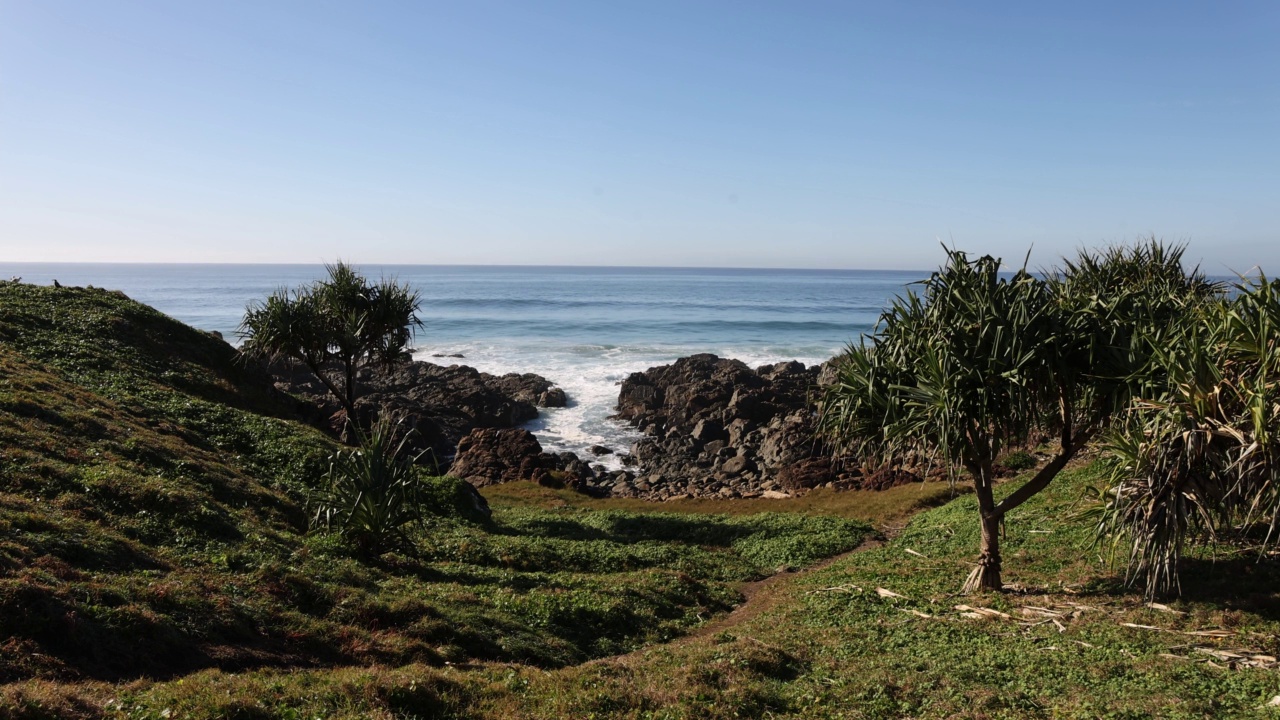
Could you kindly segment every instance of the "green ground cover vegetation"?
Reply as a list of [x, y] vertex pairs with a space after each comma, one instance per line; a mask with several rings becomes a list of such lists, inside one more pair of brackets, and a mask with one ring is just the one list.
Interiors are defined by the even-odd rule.
[[589, 662], [554, 668], [507, 662], [351, 666], [307, 669], [203, 670], [176, 680], [125, 683], [17, 683], [4, 688], [6, 701], [37, 717], [36, 704], [49, 711], [122, 718], [316, 717], [651, 718], [1098, 718], [1248, 718], [1280, 716], [1268, 703], [1280, 692], [1275, 657], [1280, 651], [1280, 564], [1239, 548], [1198, 546], [1184, 564], [1184, 598], [1154, 606], [1128, 588], [1090, 526], [1072, 517], [1089, 508], [1087, 487], [1105, 480], [1106, 468], [1090, 459], [1012, 513], [1006, 551], [1020, 562], [1009, 574], [1015, 588], [1005, 593], [959, 594], [956, 574], [969, 566], [979, 529], [971, 520], [977, 504], [972, 494], [916, 515], [900, 534], [880, 547], [853, 553], [822, 569], [787, 576], [750, 616], [716, 630]]
[[[1115, 458], [1081, 450], [1054, 482], [1004, 514], [1005, 592], [958, 593], [981, 535], [978, 496], [938, 482], [873, 493], [820, 492], [780, 501], [693, 500], [660, 504], [592, 498], [522, 483], [485, 489], [493, 517], [476, 515], [457, 480], [419, 476], [423, 517], [392, 552], [363, 551], [340, 533], [310, 529], [311, 507], [340, 445], [300, 420], [305, 411], [221, 342], [112, 292], [0, 283], [0, 717], [145, 718], [879, 718], [1280, 717], [1280, 560], [1259, 524], [1216, 523], [1213, 544], [1188, 534], [1179, 562], [1182, 596], [1157, 604], [1126, 582], [1128, 539], [1099, 540], [1098, 525], [1114, 508]], [[1057, 447], [1028, 447], [1005, 465], [1023, 474], [991, 485], [995, 504], [1032, 479]]]
[[114, 293], [99, 290], [37, 287], [0, 284], [0, 568], [1, 680], [127, 680], [140, 677], [172, 678], [197, 669], [490, 660], [561, 666], [672, 638], [739, 601], [736, 584], [762, 577], [780, 565], [802, 566], [858, 545], [869, 527], [851, 519], [778, 514], [720, 518], [528, 507], [500, 510], [491, 521], [468, 516], [469, 501], [455, 479], [422, 477], [424, 506], [433, 511], [400, 552], [369, 558], [336, 533], [308, 532], [307, 502], [325, 480], [329, 459], [340, 446], [296, 419], [297, 406], [237, 358], [228, 345]]

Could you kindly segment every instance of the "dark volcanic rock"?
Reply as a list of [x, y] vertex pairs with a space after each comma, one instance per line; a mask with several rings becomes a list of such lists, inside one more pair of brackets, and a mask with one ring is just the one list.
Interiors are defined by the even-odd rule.
[[459, 442], [457, 454], [449, 473], [466, 481], [477, 487], [521, 480], [544, 480], [549, 477], [549, 470], [555, 467], [555, 462], [544, 457], [540, 443], [531, 433], [523, 429], [499, 429], [486, 428], [473, 430]]
[[541, 407], [564, 407], [567, 399], [563, 391], [545, 378], [532, 373], [519, 374], [511, 373], [490, 381], [491, 386], [508, 395], [517, 401], [529, 403]]
[[818, 487], [831, 483], [836, 476], [831, 459], [827, 457], [810, 457], [784, 468], [779, 472], [778, 479], [784, 491], [794, 495], [801, 494]]
[[[534, 374], [510, 374], [497, 377], [463, 365], [443, 366], [411, 360], [388, 368], [365, 367], [358, 372], [357, 379], [361, 393], [356, 403], [356, 413], [366, 422], [388, 412], [418, 432], [412, 441], [415, 450], [430, 449], [440, 465], [446, 465], [454, 456], [458, 442], [475, 428], [511, 428], [538, 417], [538, 406], [562, 406], [565, 400], [563, 392], [546, 379]], [[270, 367], [278, 388], [310, 400], [320, 408], [335, 432], [340, 432], [345, 421], [340, 405], [316, 376], [300, 364], [279, 362]]]
[[536, 437], [524, 429], [502, 429], [485, 428], [473, 430], [461, 440], [450, 474], [461, 478], [478, 487], [501, 483], [528, 480], [552, 487], [568, 487], [584, 493], [601, 496], [609, 494], [608, 488], [617, 482], [630, 480], [630, 474], [621, 471], [612, 475], [598, 474], [585, 462], [570, 452], [554, 454], [544, 452]]
[[799, 492], [829, 484], [846, 484], [859, 474], [836, 468], [814, 438], [814, 406], [811, 395], [823, 375], [832, 376], [826, 365], [809, 367], [793, 361], [753, 369], [739, 361], [701, 353], [627, 377], [620, 390], [617, 417], [628, 421], [646, 434], [633, 448], [639, 479], [627, 487], [614, 487], [614, 494], [630, 493], [655, 500], [680, 496], [751, 497], [770, 492]]

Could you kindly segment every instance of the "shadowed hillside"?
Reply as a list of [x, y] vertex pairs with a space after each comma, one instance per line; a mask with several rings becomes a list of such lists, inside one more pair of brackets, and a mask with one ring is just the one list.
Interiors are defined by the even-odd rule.
[[415, 551], [362, 561], [334, 535], [307, 533], [306, 494], [324, 478], [334, 441], [296, 419], [297, 401], [278, 392], [227, 344], [110, 291], [0, 283], [0, 635], [0, 681], [170, 678], [202, 668], [290, 667], [509, 660], [556, 667], [674, 637], [737, 601], [736, 585], [782, 565], [802, 565], [858, 545], [867, 526], [845, 519], [771, 515], [737, 518], [522, 508], [500, 509], [490, 523], [467, 517], [468, 498], [456, 479], [426, 478], [433, 514], [415, 537]]

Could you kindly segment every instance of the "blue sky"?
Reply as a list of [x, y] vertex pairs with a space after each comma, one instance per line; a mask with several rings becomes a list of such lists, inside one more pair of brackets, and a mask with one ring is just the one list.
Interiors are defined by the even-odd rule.
[[942, 260], [939, 241], [1019, 260], [1034, 244], [1033, 263], [1045, 264], [1075, 249], [1151, 236], [1190, 243], [1190, 256], [1214, 272], [1255, 266], [1280, 271], [1280, 3], [1048, 3], [656, 2], [81, 2], [0, 0], [0, 259], [40, 261], [320, 262], [340, 256], [358, 262], [928, 268]]

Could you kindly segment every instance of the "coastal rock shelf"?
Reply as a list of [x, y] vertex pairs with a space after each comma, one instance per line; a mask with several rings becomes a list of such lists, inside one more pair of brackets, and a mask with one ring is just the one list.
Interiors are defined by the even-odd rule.
[[[703, 353], [628, 376], [622, 383], [615, 417], [630, 423], [646, 436], [620, 457], [626, 469], [611, 471], [571, 452], [546, 453], [534, 435], [521, 428], [475, 428], [460, 441], [451, 472], [478, 487], [526, 479], [554, 487], [566, 487], [597, 497], [624, 497], [658, 501], [685, 498], [718, 498], [789, 497], [818, 487], [881, 489], [921, 479], [918, 475], [898, 468], [864, 475], [857, 463], [835, 463], [815, 437], [815, 395], [834, 375], [829, 364], [809, 366], [793, 360], [752, 369], [740, 361]], [[595, 445], [586, 451], [597, 457], [615, 452], [610, 448]]]
[[[357, 377], [362, 393], [355, 407], [363, 421], [390, 412], [416, 430], [411, 443], [416, 451], [430, 450], [443, 469], [477, 487], [522, 480], [571, 489], [597, 497], [624, 497], [645, 499], [787, 497], [821, 487], [880, 489], [919, 478], [908, 472], [864, 476], [855, 464], [835, 464], [814, 436], [815, 394], [831, 377], [829, 364], [808, 366], [794, 360], [752, 369], [743, 362], [702, 353], [628, 376], [621, 385], [616, 416], [645, 434], [622, 458], [625, 469], [611, 471], [591, 461], [614, 450], [595, 445], [584, 458], [571, 452], [546, 453], [535, 436], [519, 426], [538, 416], [538, 407], [563, 407], [567, 401], [564, 391], [542, 376], [530, 373], [495, 376], [464, 365], [442, 366], [420, 361], [401, 363], [389, 369], [362, 368]], [[269, 368], [278, 388], [310, 401], [318, 412], [320, 422], [340, 433], [346, 417], [319, 379], [299, 364], [278, 363]]]
[[616, 415], [647, 435], [632, 448], [637, 468], [635, 480], [618, 482], [609, 489], [613, 495], [658, 499], [686, 496], [734, 498], [796, 494], [823, 485], [848, 486], [861, 479], [860, 471], [835, 467], [814, 437], [815, 406], [811, 395], [825, 379], [824, 365], [809, 366], [795, 361], [752, 368], [737, 360], [720, 358], [708, 353], [679, 359], [675, 363], [632, 374], [622, 383]]
[[[431, 450], [442, 466], [452, 462], [459, 442], [476, 428], [512, 428], [538, 417], [538, 407], [564, 407], [566, 394], [547, 379], [532, 373], [495, 376], [464, 365], [442, 366], [420, 361], [409, 361], [386, 369], [362, 368], [356, 376], [362, 393], [356, 404], [356, 412], [366, 419], [390, 412], [399, 417], [417, 432], [416, 450]], [[270, 369], [278, 388], [309, 400], [335, 432], [340, 431], [345, 420], [341, 407], [327, 392], [320, 380], [306, 368], [297, 363], [276, 363]]]
[[598, 472], [572, 452], [546, 453], [532, 433], [522, 428], [502, 429], [479, 428], [471, 431], [458, 445], [458, 452], [449, 473], [466, 481], [477, 487], [522, 480], [529, 480], [553, 487], [568, 487], [583, 493], [599, 497], [609, 496], [612, 484], [633, 478], [625, 470], [614, 473]]

